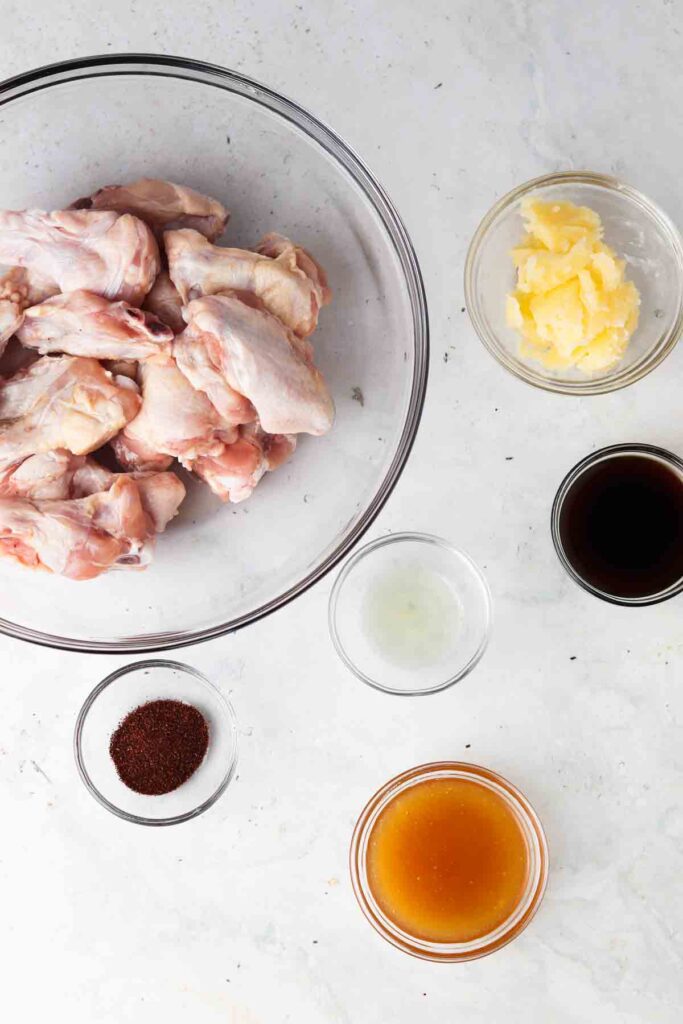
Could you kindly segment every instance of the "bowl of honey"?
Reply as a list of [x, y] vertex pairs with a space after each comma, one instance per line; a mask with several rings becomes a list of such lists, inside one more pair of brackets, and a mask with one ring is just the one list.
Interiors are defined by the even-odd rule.
[[415, 767], [390, 780], [371, 798], [358, 819], [351, 843], [350, 866], [353, 888], [363, 913], [380, 935], [401, 950], [422, 959], [445, 962], [467, 961], [492, 953], [518, 936], [531, 920], [541, 903], [548, 874], [548, 850], [541, 823], [527, 799], [508, 781], [486, 768], [462, 762], [438, 762]]

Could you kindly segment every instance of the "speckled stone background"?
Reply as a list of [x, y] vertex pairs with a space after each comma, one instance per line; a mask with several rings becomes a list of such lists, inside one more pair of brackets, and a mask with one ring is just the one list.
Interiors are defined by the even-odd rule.
[[[450, 1020], [480, 1024], [677, 1024], [683, 1017], [683, 743], [683, 621], [681, 600], [643, 610], [624, 610], [594, 601], [565, 579], [552, 550], [548, 529], [549, 503], [564, 472], [592, 447], [636, 438], [683, 451], [683, 348], [640, 384], [609, 397], [580, 400], [535, 393], [506, 375], [484, 353], [462, 311], [462, 265], [470, 233], [493, 200], [522, 180], [553, 169], [583, 167], [617, 174], [649, 194], [683, 223], [682, 12], [678, 0], [543, 2], [273, 2], [18, 2], [0, 0], [0, 74], [8, 76], [53, 60], [100, 52], [143, 50], [189, 55], [240, 69], [309, 106], [357, 149], [389, 190], [412, 234], [424, 272], [432, 324], [432, 374], [423, 425], [408, 468], [370, 536], [408, 527], [440, 533], [466, 548], [486, 568], [495, 600], [495, 638], [480, 668], [457, 688], [424, 701], [391, 700], [358, 684], [336, 660], [326, 630], [327, 579], [289, 608], [232, 638], [186, 651], [185, 657], [230, 692], [240, 718], [242, 751], [239, 779], [211, 812], [181, 828], [156, 831], [131, 827], [100, 810], [78, 781], [70, 748], [74, 718], [92, 684], [126, 659], [61, 654], [1, 640], [2, 700], [0, 707], [0, 1007], [11, 1024], [67, 1019], [74, 1024], [409, 1024]], [[417, 762], [448, 757], [473, 759], [505, 774], [526, 792], [545, 822], [553, 861], [549, 889], [539, 916], [519, 941], [484, 961], [448, 967], [412, 961], [375, 937], [355, 905], [347, 875], [347, 844], [356, 815], [371, 792], [390, 775]]]

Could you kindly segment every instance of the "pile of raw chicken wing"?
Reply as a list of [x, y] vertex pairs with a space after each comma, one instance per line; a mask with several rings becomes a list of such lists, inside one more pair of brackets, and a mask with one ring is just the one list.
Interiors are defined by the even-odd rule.
[[0, 357], [0, 555], [77, 580], [89, 579], [115, 567], [139, 568], [148, 564], [156, 535], [164, 530], [185, 497], [185, 486], [173, 468], [175, 459], [225, 501], [237, 502], [247, 498], [264, 474], [283, 464], [294, 450], [298, 433], [322, 435], [331, 427], [335, 408], [325, 383], [314, 363], [310, 336], [330, 295], [323, 270], [306, 251], [280, 234], [268, 234], [251, 250], [216, 246], [230, 215], [217, 200], [164, 180], [142, 179], [126, 186], [108, 186], [60, 211], [0, 211]]

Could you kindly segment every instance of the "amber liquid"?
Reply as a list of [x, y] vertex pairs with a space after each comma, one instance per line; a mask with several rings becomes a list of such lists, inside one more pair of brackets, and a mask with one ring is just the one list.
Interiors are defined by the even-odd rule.
[[501, 796], [481, 783], [464, 779], [443, 778], [422, 781], [398, 794], [380, 814], [369, 837], [366, 863], [369, 886], [378, 904], [389, 919], [413, 937], [433, 942], [450, 943], [471, 941], [488, 934], [505, 922], [520, 904], [529, 877], [529, 853], [524, 833], [513, 811]]
[[603, 593], [622, 598], [647, 598], [668, 589], [683, 576], [683, 481], [679, 474], [654, 458], [641, 455], [618, 455], [598, 462], [583, 472], [569, 490], [564, 500], [559, 523], [560, 538], [567, 558], [581, 578]]

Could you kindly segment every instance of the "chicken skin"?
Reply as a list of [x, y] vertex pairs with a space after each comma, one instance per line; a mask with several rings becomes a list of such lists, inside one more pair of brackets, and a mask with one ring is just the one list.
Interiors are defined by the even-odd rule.
[[171, 328], [175, 334], [181, 333], [185, 326], [182, 312], [183, 304], [178, 292], [166, 271], [162, 269], [144, 302], [142, 308], [150, 312]]
[[185, 487], [173, 472], [117, 474], [111, 471], [89, 456], [78, 456], [64, 450], [59, 450], [29, 457], [0, 482], [0, 498], [17, 497], [35, 500], [59, 500], [78, 499], [109, 490], [120, 477], [126, 476], [137, 484], [142, 504], [150, 524], [150, 531], [157, 533], [163, 532], [169, 522], [176, 514], [185, 494]]
[[265, 473], [273, 470], [284, 464], [296, 449], [296, 437], [292, 435], [268, 435], [255, 423], [240, 428], [240, 435], [234, 443], [225, 445], [221, 453], [214, 456], [202, 456], [192, 463], [191, 469], [207, 483], [213, 492], [224, 501], [238, 503], [249, 497]]
[[332, 293], [324, 270], [306, 249], [297, 245], [285, 236], [275, 232], [271, 232], [263, 236], [254, 248], [255, 252], [273, 259], [284, 257], [289, 265], [293, 265], [304, 274], [316, 285], [321, 297], [320, 305], [324, 306], [330, 303], [332, 299]]
[[110, 488], [116, 475], [89, 456], [75, 455], [64, 449], [52, 451], [31, 456], [0, 477], [0, 497], [20, 497], [35, 500], [49, 499], [62, 500], [84, 497]]
[[[193, 344], [203, 345], [206, 351], [206, 359], [232, 390], [248, 399], [254, 407], [263, 430], [270, 434], [294, 434], [302, 432], [318, 435], [326, 433], [331, 427], [334, 416], [334, 405], [322, 376], [312, 364], [301, 356], [292, 335], [275, 316], [245, 303], [236, 294], [211, 295], [190, 302], [185, 311]], [[176, 340], [176, 350], [183, 347], [186, 339]]]
[[[184, 304], [198, 297], [229, 291], [251, 293], [260, 299], [265, 309], [275, 316], [298, 337], [305, 338], [317, 327], [319, 310], [331, 297], [322, 272], [308, 255], [281, 236], [267, 236], [260, 244], [266, 246], [267, 254], [240, 249], [212, 246], [198, 231], [178, 230], [164, 233], [164, 244], [169, 266], [169, 274]], [[274, 258], [270, 252], [278, 252]]]
[[174, 457], [203, 480], [223, 501], [238, 502], [249, 496], [265, 472], [282, 464], [294, 450], [297, 440], [291, 436], [267, 434], [257, 422], [239, 427], [225, 423], [203, 393], [194, 389], [171, 359], [156, 356], [141, 365], [143, 403], [140, 413], [113, 442], [114, 451], [121, 465], [130, 470], [164, 470]]
[[109, 211], [58, 211], [50, 213], [34, 210], [22, 211], [0, 211], [0, 263], [25, 268], [31, 285], [42, 290], [41, 300], [59, 292], [86, 289], [111, 300], [122, 300], [138, 307], [152, 285], [160, 268], [158, 247], [153, 235], [144, 222], [129, 214], [120, 215]]
[[[175, 516], [186, 494], [185, 486], [176, 474], [172, 472], [165, 472], [155, 473], [134, 473], [129, 475], [138, 487], [142, 504], [151, 526], [156, 534], [163, 532], [168, 524]], [[117, 481], [119, 474], [112, 474], [112, 485]]]
[[138, 414], [113, 442], [114, 451], [121, 465], [128, 470], [161, 470], [168, 467], [174, 457], [186, 465], [199, 456], [220, 454], [225, 441], [235, 440], [237, 431], [222, 422], [212, 404], [202, 392], [195, 390], [178, 368], [173, 357], [158, 356], [148, 360], [139, 367], [142, 389], [142, 406]]
[[241, 428], [241, 435], [250, 439], [259, 444], [263, 452], [267, 470], [272, 471], [283, 465], [290, 459], [297, 447], [297, 434], [269, 434], [264, 431], [259, 423], [257, 421]]
[[174, 473], [114, 474], [88, 457], [74, 456], [66, 451], [29, 457], [13, 475], [13, 488], [3, 490], [0, 484], [0, 556], [11, 557], [32, 568], [42, 568], [77, 580], [90, 579], [114, 567], [144, 568], [151, 556], [154, 536], [164, 531], [168, 523], [176, 514], [185, 494], [185, 487]]
[[16, 332], [21, 343], [26, 347], [36, 349], [42, 354], [57, 352], [111, 360], [139, 360], [162, 352], [173, 338], [173, 331], [150, 312], [145, 312], [122, 301], [113, 302], [93, 293], [81, 290], [55, 296], [25, 311], [22, 326]]
[[103, 210], [131, 214], [146, 222], [158, 236], [166, 229], [179, 228], [190, 228], [199, 232], [211, 241], [215, 241], [223, 232], [229, 219], [229, 211], [218, 201], [184, 186], [160, 179], [143, 178], [126, 185], [114, 185], [101, 188], [91, 196], [76, 201], [71, 208], [81, 210]]
[[149, 520], [149, 530], [158, 533], [163, 532], [170, 521], [177, 513], [186, 493], [185, 486], [174, 472], [135, 472], [126, 474], [114, 473], [89, 456], [71, 456], [71, 463], [67, 472], [68, 486], [67, 497], [78, 499], [108, 490], [122, 477], [133, 480], [138, 488], [143, 508]]
[[95, 359], [63, 356], [57, 358], [45, 357], [7, 381], [0, 384], [0, 474], [32, 455], [62, 449], [77, 454], [87, 454], [104, 444], [118, 433], [137, 413], [140, 407], [140, 397], [129, 380], [130, 388], [117, 383]]
[[173, 346], [173, 354], [179, 369], [195, 389], [206, 394], [223, 421], [234, 426], [255, 421], [256, 412], [251, 402], [231, 386], [222, 370], [220, 341], [216, 335], [201, 330], [193, 321], [175, 340]]
[[141, 567], [149, 560], [151, 536], [148, 518], [144, 510], [136, 483], [122, 475], [109, 489], [78, 500], [32, 500], [22, 498], [0, 499], [0, 555], [12, 558], [31, 568], [42, 568], [75, 580], [91, 579], [115, 566]]
[[191, 465], [192, 471], [201, 478], [221, 500], [235, 503], [245, 500], [252, 492], [266, 471], [266, 465], [261, 448], [246, 438], [239, 437], [233, 444], [223, 445], [222, 451], [215, 455], [204, 455], [194, 460]]
[[76, 456], [65, 450], [56, 450], [29, 457], [15, 467], [0, 475], [0, 498], [17, 497], [35, 500], [65, 500], [71, 496], [71, 483], [76, 467], [84, 463], [84, 456]]

